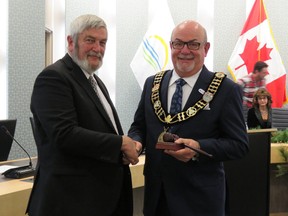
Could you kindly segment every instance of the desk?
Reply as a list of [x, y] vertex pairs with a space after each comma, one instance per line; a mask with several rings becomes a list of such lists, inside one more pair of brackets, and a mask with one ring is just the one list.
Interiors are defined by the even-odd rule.
[[[0, 175], [0, 215], [3, 216], [24, 216], [32, 186], [32, 177], [25, 178], [20, 180], [21, 179], [8, 179], [6, 178], [2, 175]], [[0, 165], [28, 165], [29, 161], [28, 158], [23, 159], [15, 160], [0, 162]], [[31, 159], [36, 164], [37, 157]], [[24, 180], [29, 180], [27, 181]]]
[[139, 161], [138, 164], [134, 165], [130, 165], [130, 167], [132, 178], [132, 185], [133, 189], [136, 188], [143, 187], [144, 185], [144, 181], [143, 170], [145, 161], [145, 157], [146, 156], [142, 155], [139, 157]]
[[18, 180], [13, 180], [5, 182], [2, 182], [0, 188], [1, 188], [0, 193], [0, 215], [3, 216], [24, 216], [32, 186], [32, 178], [29, 178], [31, 182], [27, 182]]
[[288, 148], [288, 143], [271, 143], [271, 151], [270, 160], [271, 164], [285, 163], [284, 159], [281, 155], [279, 151], [280, 149], [280, 148], [284, 147]]
[[[32, 186], [32, 183], [16, 179], [5, 179], [1, 174], [0, 179], [0, 216], [24, 216], [25, 211]], [[133, 197], [135, 198], [134, 203], [136, 206], [135, 211], [141, 212], [142, 207], [143, 203], [143, 188], [144, 184], [143, 169], [145, 160], [145, 156], [143, 154], [139, 159], [139, 164], [130, 166], [131, 171], [132, 175], [132, 183], [134, 190], [138, 193]], [[271, 164], [281, 162], [281, 158], [278, 150], [281, 145], [285, 145], [288, 146], [288, 144], [277, 144], [271, 143]], [[7, 164], [11, 164], [22, 165], [27, 163], [27, 159], [22, 159], [18, 160], [4, 162], [0, 162], [0, 165]], [[270, 214], [270, 216], [288, 216], [288, 213], [273, 213], [275, 214]], [[33, 161], [36, 161], [36, 158], [32, 158]], [[139, 216], [143, 214], [138, 213]], [[30, 180], [31, 178], [25, 178]]]
[[[1, 175], [0, 178], [0, 216], [24, 216], [28, 201], [31, 191], [33, 185], [32, 181], [32, 177], [21, 179], [8, 179]], [[144, 186], [143, 169], [145, 158], [145, 156], [139, 156], [139, 163], [136, 165], [130, 166], [131, 170], [132, 178], [132, 182], [133, 188], [138, 188]], [[0, 165], [25, 165], [28, 163], [28, 159], [28, 158], [10, 161], [0, 162]], [[34, 164], [36, 165], [37, 157], [32, 158]]]
[[[229, 161], [224, 162], [225, 170], [227, 181], [229, 195], [230, 211], [230, 216], [241, 216], [245, 215], [262, 216], [268, 216], [270, 212], [270, 208], [274, 205], [275, 202], [270, 203], [270, 190], [272, 182], [269, 180], [274, 176], [270, 176], [270, 171], [271, 163], [278, 163], [281, 159], [277, 150], [280, 147], [276, 144], [271, 144], [271, 133], [277, 130], [272, 128], [273, 129], [266, 129], [252, 130], [248, 131], [250, 150], [248, 154], [243, 158], [239, 160]], [[275, 191], [280, 189], [274, 187]]]

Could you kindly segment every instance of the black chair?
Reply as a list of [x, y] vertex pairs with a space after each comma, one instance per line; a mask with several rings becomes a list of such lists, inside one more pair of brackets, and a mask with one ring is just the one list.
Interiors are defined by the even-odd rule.
[[[36, 138], [35, 127], [36, 129], [34, 118], [32, 117], [29, 118], [30, 121], [32, 130], [35, 143], [36, 143]], [[38, 157], [37, 161], [36, 170], [38, 170], [39, 164], [39, 152], [36, 153], [38, 153], [37, 156]], [[38, 152], [38, 149], [37, 150]]]
[[243, 115], [245, 120], [245, 122], [247, 122], [248, 110], [250, 109], [245, 105], [243, 105], [242, 108]]
[[29, 118], [31, 125], [32, 131], [35, 142], [36, 142], [35, 133], [35, 125], [34, 118], [32, 117]]
[[288, 109], [282, 108], [272, 108], [272, 126], [273, 128], [277, 128], [279, 130], [286, 130], [284, 129], [288, 128]]

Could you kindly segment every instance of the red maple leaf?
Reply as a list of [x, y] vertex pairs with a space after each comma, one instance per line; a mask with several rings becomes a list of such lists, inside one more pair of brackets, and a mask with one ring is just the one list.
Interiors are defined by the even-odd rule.
[[258, 61], [265, 61], [271, 59], [270, 56], [270, 52], [271, 52], [273, 48], [267, 48], [267, 44], [265, 44], [262, 48], [258, 50], [259, 44], [257, 40], [257, 39], [256, 35], [252, 40], [248, 40], [247, 38], [246, 44], [244, 50], [242, 54], [239, 54], [242, 59], [243, 59], [244, 62], [245, 63], [235, 68], [235, 70], [237, 70], [241, 67], [245, 65], [248, 73], [252, 72], [254, 68], [254, 64]]

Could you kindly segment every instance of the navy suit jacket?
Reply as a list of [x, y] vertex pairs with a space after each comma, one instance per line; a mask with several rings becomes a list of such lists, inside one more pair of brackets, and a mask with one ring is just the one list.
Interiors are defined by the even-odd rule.
[[[225, 78], [214, 98], [209, 104], [209, 109], [200, 110], [195, 116], [187, 120], [172, 126], [169, 131], [183, 138], [191, 138], [197, 140], [200, 144], [201, 148], [214, 156], [213, 160], [201, 155], [198, 162], [190, 161], [186, 163], [180, 161], [166, 154], [161, 150], [156, 150], [155, 147], [159, 135], [164, 129], [164, 123], [160, 122], [154, 111], [151, 101], [151, 92], [154, 76], [146, 80], [140, 102], [135, 115], [134, 121], [129, 131], [129, 136], [141, 142], [146, 149], [146, 159], [144, 171], [145, 179], [145, 187], [144, 210], [145, 216], [154, 216], [157, 203], [162, 188], [164, 190], [171, 215], [176, 216], [225, 216], [225, 202], [226, 198], [225, 175], [222, 161], [242, 158], [248, 151], [248, 140], [244, 118], [242, 112], [242, 95], [240, 86], [233, 82], [229, 78]], [[207, 89], [214, 75], [214, 73], [208, 71], [204, 66], [184, 108], [184, 110], [194, 105], [203, 96], [198, 89]], [[161, 104], [167, 113], [167, 91], [172, 71], [167, 71], [164, 76], [162, 82], [160, 92]]]
[[73, 62], [67, 53], [64, 58], [49, 66], [40, 73], [35, 82], [31, 102], [31, 106], [36, 128], [35, 134], [38, 153], [38, 168], [32, 192], [27, 210], [30, 216], [60, 216], [67, 215], [72, 216], [87, 215], [111, 215], [118, 203], [121, 191], [125, 193], [127, 208], [123, 211], [132, 216], [132, 191], [130, 170], [127, 165], [122, 165], [121, 149], [123, 132], [115, 109], [110, 99], [106, 88], [99, 78], [95, 76], [99, 84], [113, 111], [119, 135], [116, 132], [110, 120], [101, 103], [80, 67]]

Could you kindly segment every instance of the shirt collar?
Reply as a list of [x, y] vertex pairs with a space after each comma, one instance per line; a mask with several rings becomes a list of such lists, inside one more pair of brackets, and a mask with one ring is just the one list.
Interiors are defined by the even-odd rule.
[[[199, 76], [202, 69], [202, 67], [197, 73], [191, 76], [182, 78], [183, 79], [185, 80], [187, 84], [191, 87], [193, 87], [195, 83]], [[173, 69], [171, 78], [169, 82], [169, 87], [174, 84], [177, 79], [181, 78], [175, 71], [174, 69]]]
[[86, 71], [81, 68], [81, 69], [88, 80], [91, 75], [93, 76], [94, 74], [95, 73], [91, 74], [90, 74]]

